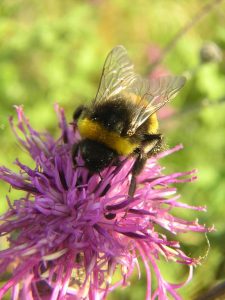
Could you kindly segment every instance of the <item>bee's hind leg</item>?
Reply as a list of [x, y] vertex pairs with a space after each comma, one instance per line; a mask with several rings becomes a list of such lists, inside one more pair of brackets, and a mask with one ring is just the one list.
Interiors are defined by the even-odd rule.
[[131, 198], [134, 194], [136, 189], [136, 177], [140, 174], [143, 169], [148, 158], [156, 154], [161, 151], [162, 147], [162, 135], [160, 134], [148, 134], [150, 135], [146, 135], [140, 149], [138, 149], [138, 152], [136, 160], [132, 168], [131, 172], [132, 176], [128, 193]]
[[[148, 135], [146, 139], [147, 144], [146, 147], [148, 149], [147, 156], [149, 158], [155, 155], [161, 151], [162, 151], [163, 147], [163, 135], [161, 134], [156, 134], [152, 135]], [[148, 144], [149, 141], [149, 146]]]
[[146, 153], [142, 152], [140, 152], [137, 157], [133, 166], [131, 172], [132, 175], [130, 184], [128, 193], [130, 197], [133, 197], [134, 194], [136, 189], [136, 178], [140, 173], [142, 170], [143, 169], [148, 157], [147, 157]]

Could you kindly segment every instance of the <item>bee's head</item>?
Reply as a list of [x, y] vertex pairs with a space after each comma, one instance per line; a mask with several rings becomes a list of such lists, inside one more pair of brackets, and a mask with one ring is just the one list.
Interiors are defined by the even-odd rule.
[[118, 156], [115, 151], [102, 144], [95, 141], [88, 139], [84, 139], [86, 140], [81, 141], [79, 145], [79, 148], [81, 152], [81, 155], [85, 163], [85, 165], [91, 172], [96, 173], [101, 171], [106, 167], [110, 165], [117, 157]]

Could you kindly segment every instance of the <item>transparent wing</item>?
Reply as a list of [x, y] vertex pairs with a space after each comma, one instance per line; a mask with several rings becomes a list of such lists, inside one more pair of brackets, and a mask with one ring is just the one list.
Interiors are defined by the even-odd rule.
[[134, 67], [128, 56], [126, 49], [120, 45], [112, 49], [105, 61], [97, 93], [94, 101], [94, 105], [97, 105], [109, 100], [112, 97], [116, 95], [123, 95], [127, 102], [131, 104], [132, 102], [134, 108], [132, 112], [130, 125], [127, 134], [130, 135], [134, 134], [136, 130], [148, 117], [159, 109], [175, 96], [178, 91], [182, 88], [186, 80], [184, 76], [167, 76], [152, 80], [143, 79], [143, 78], [134, 72]]
[[[135, 107], [137, 104], [137, 109], [135, 109], [132, 116], [132, 120], [128, 131], [128, 135], [132, 135], [136, 130], [150, 115], [154, 113], [158, 110], [174, 97], [175, 97], [178, 91], [184, 86], [186, 79], [182, 76], [166, 76], [153, 80], [142, 79], [140, 76], [136, 76], [135, 80], [132, 85], [127, 88], [126, 93], [131, 95], [135, 95]], [[134, 101], [134, 97], [132, 97], [132, 101]]]
[[112, 49], [108, 55], [105, 61], [102, 73], [98, 90], [96, 96], [94, 100], [94, 104], [98, 104], [108, 100], [110, 98], [120, 93], [127, 88], [134, 82], [136, 78], [136, 74], [134, 73], [133, 66], [129, 58], [126, 50], [123, 46], [119, 45]]

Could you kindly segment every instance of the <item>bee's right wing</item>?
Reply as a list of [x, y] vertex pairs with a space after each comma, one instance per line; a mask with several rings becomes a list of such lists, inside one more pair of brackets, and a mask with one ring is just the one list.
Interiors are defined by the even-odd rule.
[[103, 102], [120, 93], [124, 90], [130, 87], [136, 79], [137, 76], [134, 71], [134, 67], [128, 56], [126, 49], [123, 46], [119, 45], [114, 48], [111, 51], [108, 55], [105, 61], [100, 81], [98, 89], [96, 96], [94, 100], [94, 104], [97, 105]]
[[129, 128], [127, 134], [132, 135], [136, 132], [137, 128], [141, 126], [147, 119], [150, 116], [157, 111], [162, 107], [168, 102], [175, 97], [179, 90], [184, 86], [186, 79], [184, 76], [163, 76], [156, 79], [151, 80], [143, 79], [137, 75], [136, 79], [132, 85], [127, 89], [128, 94], [136, 95], [135, 104], [136, 102], [136, 108], [133, 112]]

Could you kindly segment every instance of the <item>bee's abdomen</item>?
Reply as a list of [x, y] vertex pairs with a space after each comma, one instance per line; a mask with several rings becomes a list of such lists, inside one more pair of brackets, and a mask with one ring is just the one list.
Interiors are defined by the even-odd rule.
[[158, 132], [159, 124], [158, 126], [158, 121], [156, 113], [153, 114], [149, 117], [147, 121], [148, 125], [148, 129], [147, 130], [149, 134], [156, 134]]
[[134, 151], [138, 146], [138, 144], [134, 142], [131, 142], [129, 138], [125, 137], [121, 137], [118, 133], [111, 131], [107, 130], [103, 125], [98, 122], [92, 120], [88, 118], [80, 118], [78, 121], [78, 129], [82, 138], [86, 138], [103, 144], [112, 149], [118, 153], [118, 155], [128, 155], [134, 152]]

